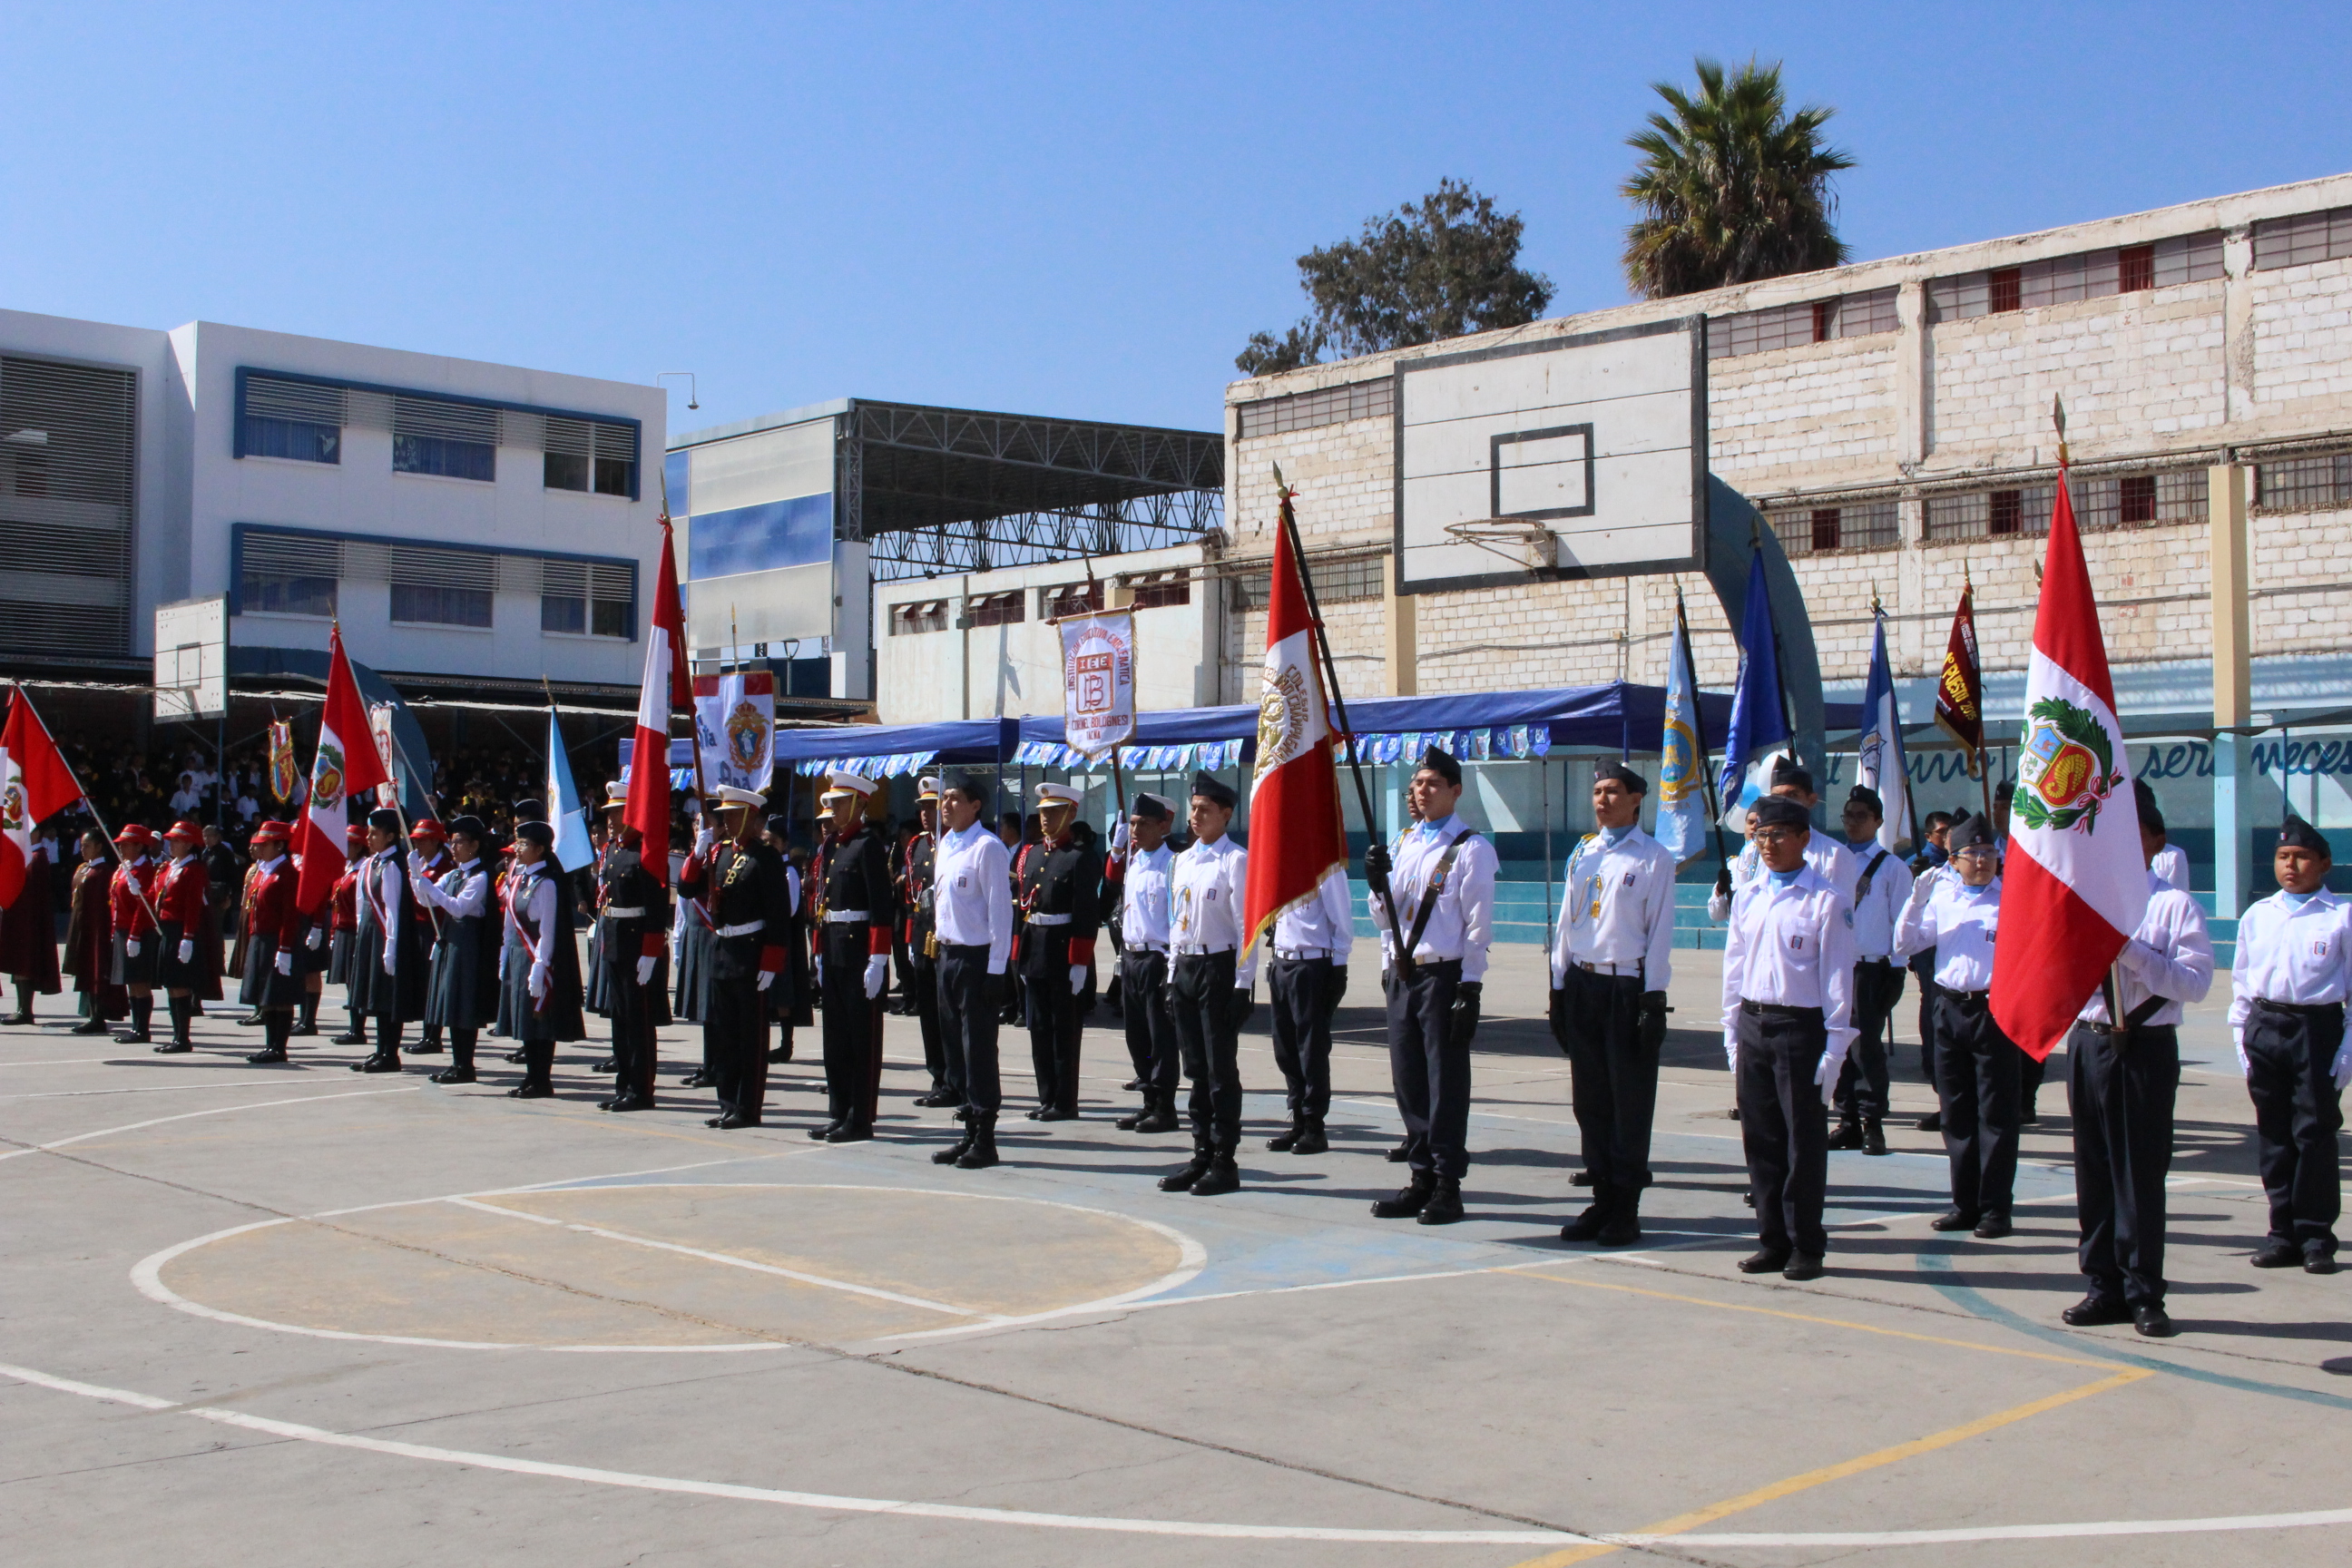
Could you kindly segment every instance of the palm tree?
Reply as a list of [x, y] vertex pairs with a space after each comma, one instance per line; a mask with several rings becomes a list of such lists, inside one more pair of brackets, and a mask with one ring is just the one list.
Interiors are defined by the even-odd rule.
[[1840, 265], [1850, 254], [1833, 229], [1829, 176], [1856, 164], [1845, 152], [1826, 145], [1820, 132], [1834, 110], [1812, 105], [1788, 113], [1779, 64], [1762, 68], [1752, 59], [1728, 79], [1716, 60], [1696, 60], [1700, 92], [1694, 99], [1671, 83], [1653, 84], [1673, 112], [1650, 114], [1647, 129], [1627, 139], [1643, 157], [1620, 190], [1643, 215], [1628, 228], [1623, 260], [1628, 279], [1638, 295], [1654, 299]]

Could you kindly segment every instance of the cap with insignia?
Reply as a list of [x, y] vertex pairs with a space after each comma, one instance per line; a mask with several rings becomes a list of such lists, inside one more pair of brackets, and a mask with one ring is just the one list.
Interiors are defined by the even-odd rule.
[[486, 826], [479, 816], [470, 815], [461, 815], [452, 818], [448, 825], [449, 837], [464, 837], [478, 842], [488, 837]]
[[628, 786], [618, 781], [611, 781], [606, 787], [606, 797], [604, 809], [612, 810], [625, 808], [628, 799]]
[[1776, 789], [1785, 786], [1794, 787], [1808, 795], [1817, 794], [1815, 782], [1811, 773], [1793, 758], [1784, 755], [1775, 763], [1771, 776], [1771, 786]]
[[369, 812], [366, 824], [371, 827], [387, 834], [397, 835], [400, 827], [400, 818], [397, 812], [389, 807], [380, 807]]
[[1155, 820], [1166, 821], [1172, 820], [1176, 814], [1175, 804], [1167, 798], [1151, 793], [1139, 793], [1134, 799], [1131, 815]]
[[2281, 826], [2277, 842], [2279, 847], [2302, 849], [2332, 859], [2332, 852], [2327, 840], [2311, 823], [2298, 816], [2289, 815]]
[[1454, 757], [1433, 744], [1425, 746], [1423, 753], [1417, 763], [1415, 772], [1427, 771], [1434, 773], [1451, 785], [1458, 787], [1462, 784], [1461, 768]]
[[1232, 788], [1207, 773], [1196, 773], [1192, 783], [1190, 793], [1194, 797], [1206, 799], [1229, 810], [1237, 805], [1237, 795]]
[[1644, 778], [1621, 761], [1605, 761], [1596, 763], [1593, 777], [1594, 787], [1598, 787], [1601, 784], [1613, 782], [1628, 792], [1637, 795], [1646, 795], [1647, 784]]
[[782, 814], [769, 815], [765, 819], [764, 826], [767, 832], [780, 839], [788, 837], [791, 825], [789, 816]]
[[1948, 847], [1950, 854], [1957, 855], [1964, 849], [1971, 847], [1992, 848], [1994, 838], [1991, 822], [1988, 816], [1963, 812], [1951, 825], [1948, 834]]
[[517, 841], [530, 843], [543, 848], [551, 848], [554, 843], [554, 830], [551, 825], [542, 821], [527, 821], [516, 825], [515, 835]]
[[1069, 785], [1041, 782], [1036, 787], [1036, 803], [1041, 807], [1058, 805], [1076, 805], [1083, 800], [1082, 792]]
[[1884, 819], [1885, 810], [1883, 800], [1876, 791], [1865, 785], [1856, 784], [1850, 791], [1846, 805], [1850, 807], [1856, 805], [1864, 805], [1874, 816]]
[[876, 781], [870, 777], [846, 770], [835, 770], [827, 775], [827, 788], [824, 791], [821, 798], [830, 799], [846, 795], [871, 795], [877, 786]]
[[766, 803], [765, 796], [760, 793], [730, 785], [719, 785], [709, 792], [714, 805], [722, 808], [764, 808]]
[[1788, 797], [1768, 795], [1759, 798], [1753, 804], [1750, 813], [1753, 824], [1759, 831], [1769, 827], [1811, 827], [1810, 813], [1802, 805]]
[[918, 803], [937, 801], [942, 785], [939, 777], [930, 775], [919, 777], [917, 798]]

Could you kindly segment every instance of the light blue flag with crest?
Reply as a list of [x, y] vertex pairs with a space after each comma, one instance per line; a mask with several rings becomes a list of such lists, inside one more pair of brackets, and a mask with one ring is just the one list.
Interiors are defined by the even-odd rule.
[[1678, 866], [1701, 855], [1712, 814], [1702, 765], [1705, 752], [1698, 700], [1686, 626], [1679, 603], [1669, 653], [1654, 837], [1671, 853]]
[[556, 837], [551, 852], [560, 867], [567, 872], [584, 869], [594, 858], [585, 814], [579, 797], [555, 710], [550, 708], [545, 789], [545, 807]]

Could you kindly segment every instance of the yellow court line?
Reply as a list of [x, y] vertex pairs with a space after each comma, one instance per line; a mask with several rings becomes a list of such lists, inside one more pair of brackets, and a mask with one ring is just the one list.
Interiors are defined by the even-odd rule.
[[[2151, 1369], [2126, 1368], [2106, 1378], [2053, 1394], [1931, 1435], [1780, 1480], [1756, 1489], [1626, 1533], [1632, 1537], [1651, 1538], [1683, 1533], [1734, 1514], [1832, 1482], [1932, 1452], [2027, 1418], [2156, 1375]], [[1617, 1542], [1574, 1546], [1524, 1562], [1515, 1568], [1565, 1568], [1625, 1548]]]
[[1968, 1350], [1984, 1353], [2101, 1369], [2113, 1369], [2116, 1363], [2101, 1360], [2035, 1352], [1891, 1329], [1849, 1321], [1743, 1304], [1717, 1301], [1697, 1297], [1586, 1279], [1572, 1279], [1533, 1271], [1556, 1265], [1538, 1264], [1496, 1270], [1570, 1287], [1613, 1291], [1701, 1306], [1720, 1310], [1747, 1313], [1861, 1331], [1876, 1335]]

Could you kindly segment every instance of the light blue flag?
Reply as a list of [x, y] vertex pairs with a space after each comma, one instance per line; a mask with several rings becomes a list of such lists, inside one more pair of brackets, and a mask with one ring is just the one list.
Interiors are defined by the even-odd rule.
[[1790, 731], [1782, 701], [1774, 626], [1762, 554], [1759, 550], [1752, 554], [1739, 641], [1739, 668], [1728, 725], [1723, 771], [1718, 780], [1727, 826], [1744, 826], [1744, 809], [1769, 790], [1772, 764], [1788, 748]]
[[1883, 801], [1884, 820], [1875, 841], [1890, 853], [1908, 846], [1913, 837], [1907, 788], [1907, 765], [1903, 741], [1901, 720], [1886, 648], [1884, 614], [1874, 609], [1874, 633], [1872, 657], [1862, 705], [1862, 724], [1857, 744], [1857, 782], [1876, 791]]
[[1706, 752], [1687, 630], [1679, 605], [1670, 648], [1661, 747], [1658, 796], [1653, 837], [1671, 853], [1678, 866], [1701, 855], [1712, 816], [1701, 763]]
[[576, 788], [555, 711], [550, 709], [545, 795], [550, 824], [556, 835], [551, 855], [564, 871], [578, 871], [589, 866], [593, 856], [585, 814]]

